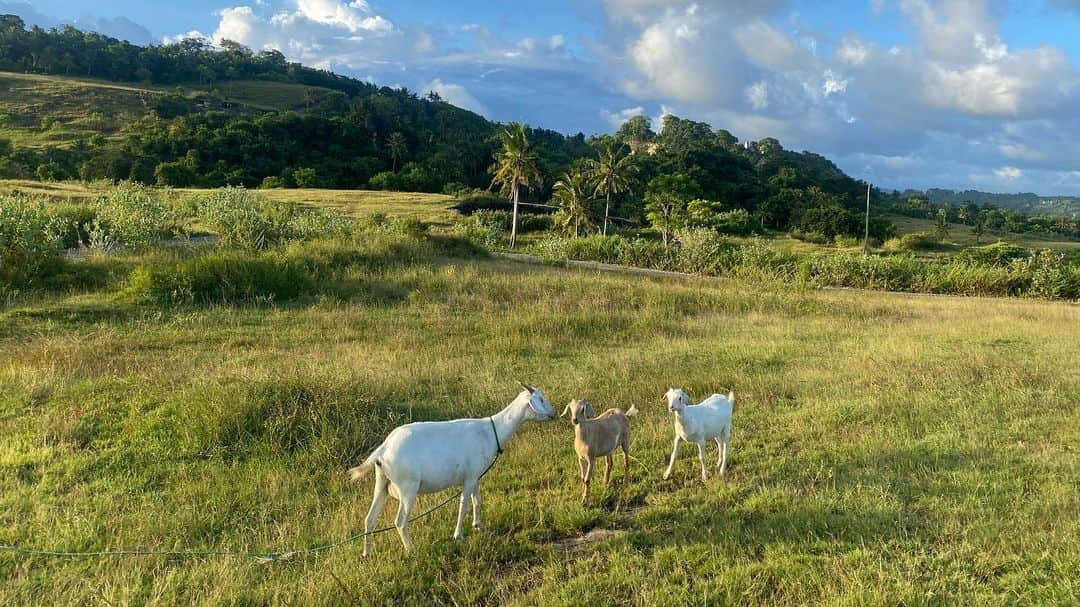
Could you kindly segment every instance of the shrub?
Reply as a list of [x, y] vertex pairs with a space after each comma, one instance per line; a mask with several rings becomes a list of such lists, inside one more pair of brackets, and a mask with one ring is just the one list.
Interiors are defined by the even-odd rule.
[[912, 251], [935, 250], [941, 246], [935, 235], [925, 232], [914, 232], [905, 234], [898, 238], [892, 238], [885, 242], [885, 249], [900, 251]]
[[97, 217], [97, 211], [93, 206], [81, 204], [52, 205], [49, 210], [49, 214], [58, 220], [63, 248], [74, 248], [89, 242], [90, 232]]
[[488, 249], [498, 248], [504, 244], [509, 228], [509, 217], [497, 212], [483, 211], [458, 219], [451, 228], [451, 233], [457, 236], [462, 237], [478, 246]]
[[974, 248], [970, 248], [961, 252], [957, 257], [969, 261], [997, 266], [1007, 266], [1015, 260], [1025, 258], [1031, 255], [1031, 251], [1018, 245], [1002, 242]]
[[278, 176], [266, 176], [261, 183], [260, 189], [276, 189], [285, 188], [287, 184], [286, 184], [285, 180]]
[[13, 287], [28, 286], [37, 278], [58, 258], [62, 245], [63, 224], [61, 219], [49, 216], [41, 203], [33, 204], [25, 197], [18, 195], [0, 195], [0, 294]]
[[713, 222], [713, 228], [722, 233], [734, 235], [747, 236], [756, 233], [759, 229], [759, 224], [753, 220], [749, 213], [744, 209], [738, 209], [730, 211], [718, 213]]
[[149, 268], [142, 265], [133, 271], [129, 280], [128, 294], [136, 298], [179, 303], [234, 303], [246, 301], [261, 301], [284, 300], [294, 298], [310, 285], [311, 277], [304, 266], [276, 251], [252, 254], [241, 251], [221, 251], [180, 262], [167, 268]]
[[88, 243], [93, 249], [110, 250], [120, 247], [132, 249], [145, 249], [157, 244], [163, 235], [175, 230], [172, 215], [167, 207], [159, 201], [147, 187], [131, 182], [123, 182], [110, 188], [95, 201], [96, 217], [88, 232]]
[[298, 188], [311, 188], [318, 187], [319, 181], [317, 174], [316, 169], [312, 168], [298, 168], [293, 171], [292, 177]]
[[286, 240], [307, 240], [317, 237], [347, 236], [352, 230], [352, 222], [347, 216], [332, 210], [306, 208], [295, 205], [273, 201], [241, 187], [226, 187], [201, 197], [198, 202], [199, 217], [216, 230], [223, 242], [233, 246], [252, 249], [262, 249]]
[[685, 272], [704, 274], [714, 274], [719, 273], [721, 260], [725, 249], [730, 248], [714, 230], [698, 228], [677, 233], [678, 247], [678, 268]]
[[368, 183], [369, 188], [380, 190], [385, 190], [398, 191], [403, 189], [402, 181], [397, 174], [389, 171], [383, 171], [372, 176]]

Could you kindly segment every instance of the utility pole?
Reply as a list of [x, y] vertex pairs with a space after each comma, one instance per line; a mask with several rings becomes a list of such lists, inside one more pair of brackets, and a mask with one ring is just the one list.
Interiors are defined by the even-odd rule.
[[871, 186], [869, 182], [867, 188], [865, 221], [863, 249], [865, 254], [869, 252], [868, 238], [869, 232], [870, 204]]

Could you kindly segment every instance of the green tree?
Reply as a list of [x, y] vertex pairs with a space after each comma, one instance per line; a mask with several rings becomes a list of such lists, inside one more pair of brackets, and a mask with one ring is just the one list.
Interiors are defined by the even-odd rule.
[[948, 211], [944, 208], [939, 208], [935, 216], [935, 236], [939, 242], [944, 240], [949, 236], [948, 219]]
[[644, 116], [637, 115], [624, 122], [615, 135], [618, 140], [628, 144], [631, 148], [640, 143], [652, 141], [656, 136], [652, 129], [650, 119]]
[[555, 216], [555, 223], [566, 232], [578, 237], [583, 229], [587, 230], [593, 227], [592, 217], [588, 205], [590, 201], [588, 191], [590, 185], [585, 173], [579, 170], [575, 170], [564, 174], [561, 179], [555, 182], [553, 189], [553, 198], [559, 208]]
[[316, 168], [307, 167], [305, 168], [297, 168], [293, 173], [293, 179], [298, 188], [310, 188], [317, 187], [318, 183], [318, 178]]
[[399, 132], [394, 132], [388, 137], [386, 145], [388, 153], [392, 160], [392, 171], [396, 172], [396, 164], [404, 157], [408, 150], [406, 140], [403, 134]]
[[973, 230], [976, 240], [976, 245], [980, 244], [981, 238], [985, 231], [987, 220], [987, 216], [983, 213], [977, 213], [974, 221]]
[[529, 143], [524, 125], [511, 122], [499, 134], [501, 148], [496, 154], [496, 160], [491, 169], [494, 175], [491, 185], [500, 184], [502, 193], [509, 196], [513, 204], [510, 243], [512, 249], [516, 243], [516, 238], [520, 188], [539, 186], [542, 179], [539, 167], [539, 159], [533, 145]]
[[688, 215], [688, 203], [699, 195], [700, 188], [694, 180], [683, 174], [670, 174], [657, 177], [650, 181], [646, 188], [645, 201], [646, 218], [653, 227], [659, 231], [665, 245], [670, 244], [673, 233], [686, 226]]
[[612, 195], [621, 193], [629, 189], [633, 166], [630, 162], [629, 156], [624, 153], [624, 146], [611, 138], [606, 138], [602, 144], [597, 159], [588, 159], [585, 164], [585, 175], [592, 186], [595, 197], [605, 197], [605, 205], [602, 234], [607, 235]]

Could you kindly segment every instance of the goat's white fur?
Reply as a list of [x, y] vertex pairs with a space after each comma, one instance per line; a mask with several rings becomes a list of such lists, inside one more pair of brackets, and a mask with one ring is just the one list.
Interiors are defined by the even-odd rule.
[[731, 432], [731, 420], [734, 403], [734, 393], [730, 391], [726, 397], [715, 393], [697, 405], [692, 405], [687, 394], [682, 389], [671, 388], [664, 394], [669, 410], [675, 414], [675, 433], [673, 449], [668, 467], [663, 476], [665, 480], [670, 477], [677, 456], [680, 439], [697, 445], [703, 482], [707, 480], [707, 472], [705, 460], [706, 442], [713, 439], [717, 444], [719, 449], [717, 465], [722, 476], [726, 470], [728, 448]]
[[[463, 538], [462, 527], [468, 502], [472, 501], [474, 528], [481, 528], [480, 515], [481, 498], [478, 487], [480, 477], [497, 456], [499, 443], [504, 448], [520, 425], [527, 420], [549, 421], [555, 418], [556, 411], [540, 390], [522, 384], [523, 389], [507, 407], [489, 418], [411, 423], [394, 429], [361, 465], [347, 471], [353, 481], [360, 480], [370, 469], [375, 468], [375, 486], [373, 500], [365, 521], [365, 533], [373, 530], [388, 494], [400, 501], [395, 524], [407, 552], [413, 546], [407, 527], [417, 494], [436, 492], [458, 484], [463, 486], [456, 526], [453, 536], [457, 541]], [[364, 557], [370, 553], [371, 539], [369, 534], [364, 541]], [[498, 434], [498, 444], [492, 426], [492, 422]]]

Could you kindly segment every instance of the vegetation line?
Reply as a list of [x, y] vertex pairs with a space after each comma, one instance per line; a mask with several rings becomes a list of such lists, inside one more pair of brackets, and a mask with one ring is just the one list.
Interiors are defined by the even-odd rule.
[[[647, 276], [661, 278], [673, 278], [703, 280], [732, 280], [725, 277], [704, 275], [682, 272], [599, 262], [567, 259], [560, 261], [568, 267]], [[961, 295], [937, 293], [926, 293], [875, 288], [871, 289], [839, 286], [820, 286], [816, 288], [823, 291], [866, 292], [874, 292], [916, 298], [931, 298], [957, 300], [968, 300], [977, 299], [994, 300], [1009, 299], [1004, 296], [982, 295]], [[540, 257], [523, 253], [492, 252], [492, 256], [521, 263], [544, 265], [545, 261]], [[1066, 300], [1054, 300], [1074, 306], [1080, 306], [1080, 301]]]

